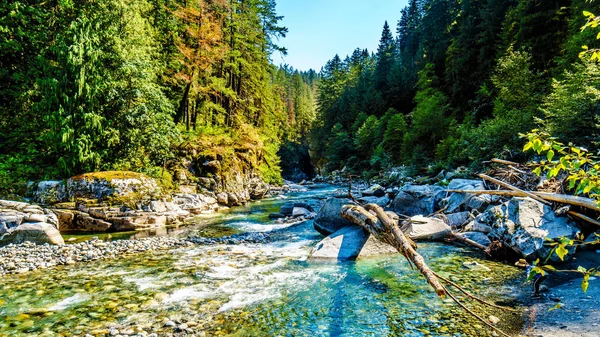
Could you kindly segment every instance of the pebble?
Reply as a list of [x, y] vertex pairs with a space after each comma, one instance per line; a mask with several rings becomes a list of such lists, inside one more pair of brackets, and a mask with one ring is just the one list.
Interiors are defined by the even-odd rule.
[[121, 240], [105, 242], [95, 238], [84, 242], [66, 245], [38, 245], [28, 242], [16, 245], [10, 244], [0, 248], [0, 275], [25, 273], [34, 270], [47, 268], [58, 265], [71, 265], [77, 262], [86, 262], [100, 260], [114, 259], [127, 254], [183, 247], [192, 245], [193, 241], [180, 238], [164, 237], [153, 237], [134, 240]]

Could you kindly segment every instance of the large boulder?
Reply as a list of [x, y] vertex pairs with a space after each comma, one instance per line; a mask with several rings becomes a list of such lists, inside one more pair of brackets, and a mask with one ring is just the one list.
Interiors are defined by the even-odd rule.
[[64, 201], [68, 199], [66, 188], [64, 181], [41, 181], [35, 185], [33, 193], [33, 200], [38, 203], [48, 205], [53, 204]]
[[[484, 210], [492, 201], [492, 197], [485, 195], [476, 195], [464, 193], [451, 193], [449, 197], [445, 200], [446, 204], [446, 213], [452, 213], [464, 211], [469, 211], [473, 209], [476, 209], [480, 211]], [[484, 182], [481, 180], [453, 179], [448, 186], [448, 190], [485, 190]]]
[[9, 233], [3, 235], [0, 241], [0, 245], [15, 244], [23, 243], [27, 241], [38, 244], [64, 244], [64, 241], [58, 230], [52, 224], [41, 222], [34, 222], [30, 223], [26, 223], [22, 224]]
[[447, 225], [444, 221], [434, 218], [428, 218], [418, 215], [410, 218], [409, 226], [404, 230], [404, 234], [414, 240], [442, 240], [450, 236], [451, 232], [451, 227]]
[[328, 236], [316, 245], [311, 252], [309, 256], [309, 260], [348, 260], [357, 259], [386, 254], [397, 253], [396, 249], [389, 245], [381, 242], [373, 237], [361, 227], [354, 225], [343, 228]]
[[335, 232], [344, 227], [355, 225], [348, 220], [341, 217], [341, 210], [344, 205], [353, 204], [349, 199], [337, 198], [328, 198], [318, 212], [314, 222], [314, 228], [320, 233], [327, 236]]
[[444, 195], [444, 190], [441, 186], [425, 185], [405, 185], [396, 195], [393, 202], [393, 209], [396, 213], [409, 216], [422, 215], [426, 216], [435, 212], [438, 203]]
[[66, 185], [67, 197], [95, 199], [101, 200], [110, 199], [116, 203], [135, 203], [146, 199], [150, 200], [162, 194], [162, 190], [154, 179], [140, 173], [125, 171], [106, 171], [83, 174], [69, 178]]
[[[545, 239], [555, 239], [564, 237], [572, 239], [576, 237], [578, 230], [574, 222], [567, 217], [556, 215], [552, 208], [530, 198], [513, 198], [502, 205], [491, 207], [484, 213], [478, 216], [475, 221], [476, 225], [488, 226], [491, 230], [488, 237], [502, 241], [514, 251], [529, 260], [544, 259], [550, 254], [551, 247], [544, 245]], [[569, 247], [570, 257], [575, 251], [575, 247]], [[557, 261], [557, 257], [553, 254], [552, 260]]]

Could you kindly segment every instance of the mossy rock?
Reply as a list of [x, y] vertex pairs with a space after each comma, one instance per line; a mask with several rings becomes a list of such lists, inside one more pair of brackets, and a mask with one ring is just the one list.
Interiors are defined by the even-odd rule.
[[78, 198], [96, 199], [100, 201], [107, 201], [112, 204], [121, 204], [133, 206], [150, 199], [163, 197], [164, 191], [156, 180], [141, 173], [126, 171], [107, 171], [103, 172], [98, 172], [88, 173], [72, 177], [67, 182], [67, 192], [71, 198]]

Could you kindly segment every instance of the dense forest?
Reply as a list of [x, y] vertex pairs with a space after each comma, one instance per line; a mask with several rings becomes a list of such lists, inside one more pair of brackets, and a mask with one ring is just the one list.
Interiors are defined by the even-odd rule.
[[274, 68], [270, 59], [272, 53], [286, 51], [275, 42], [286, 35], [287, 29], [279, 25], [274, 0], [201, 0], [197, 1], [127, 0], [90, 1], [86, 0], [60, 0], [52, 1], [20, 0], [0, 3], [0, 145], [0, 186], [17, 191], [31, 179], [62, 178], [85, 172], [111, 169], [143, 172], [170, 182], [170, 175], [182, 165], [182, 158], [192, 153], [207, 160], [218, 159], [225, 165], [254, 171], [268, 182], [282, 181], [278, 152], [281, 144], [294, 154], [304, 151], [307, 155], [308, 133], [315, 117], [314, 95], [318, 76], [314, 71], [300, 72], [288, 67]]
[[206, 161], [219, 160], [226, 169], [251, 171], [269, 182], [280, 182], [282, 177], [300, 179], [318, 172], [326, 173], [345, 168], [354, 173], [371, 176], [391, 167], [406, 165], [416, 171], [434, 173], [443, 168], [475, 165], [493, 156], [521, 160], [523, 141], [518, 135], [538, 127], [559, 138], [596, 150], [600, 133], [598, 122], [600, 72], [598, 64], [580, 56], [583, 47], [595, 49], [597, 30], [580, 28], [588, 21], [583, 11], [599, 12], [599, 3], [582, 0], [412, 0], [400, 11], [395, 34], [386, 21], [377, 52], [358, 48], [345, 58], [336, 55], [318, 72], [273, 65], [271, 54], [287, 52], [278, 42], [288, 31], [280, 23], [273, 0], [107, 0], [58, 0], [50, 1], [20, 0], [0, 3], [0, 185], [4, 192], [21, 191], [29, 180], [66, 177], [85, 172], [103, 170], [133, 170], [169, 181], [180, 170], [187, 170], [185, 158], [191, 155]]
[[395, 36], [386, 21], [376, 54], [359, 49], [343, 59], [337, 55], [324, 66], [318, 90], [318, 115], [312, 137], [313, 161], [327, 172], [346, 168], [352, 172], [374, 175], [386, 168], [405, 163], [415, 171], [434, 173], [440, 169], [462, 165], [476, 166], [494, 156], [522, 161], [524, 140], [518, 135], [538, 128], [559, 138], [595, 150], [599, 146], [600, 71], [598, 64], [590, 61], [590, 57], [579, 58], [583, 45], [591, 50], [597, 48], [596, 29], [581, 30], [588, 19], [583, 12], [597, 13], [600, 6], [595, 2], [580, 0], [411, 0], [406, 8], [402, 9]]

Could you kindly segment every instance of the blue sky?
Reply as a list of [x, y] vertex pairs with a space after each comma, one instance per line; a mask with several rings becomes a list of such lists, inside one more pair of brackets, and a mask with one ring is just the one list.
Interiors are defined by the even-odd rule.
[[307, 70], [311, 68], [319, 71], [323, 65], [337, 54], [343, 57], [351, 53], [356, 48], [368, 48], [371, 52], [376, 51], [385, 19], [387, 20], [394, 34], [401, 9], [407, 4], [407, 0], [277, 0], [277, 14], [285, 16], [281, 23], [289, 29], [286, 39], [280, 39], [279, 44], [288, 48], [288, 54], [283, 60], [278, 53], [273, 55], [273, 62], [277, 65], [286, 63], [300, 70]]

